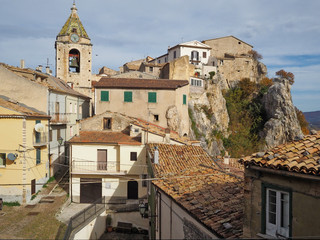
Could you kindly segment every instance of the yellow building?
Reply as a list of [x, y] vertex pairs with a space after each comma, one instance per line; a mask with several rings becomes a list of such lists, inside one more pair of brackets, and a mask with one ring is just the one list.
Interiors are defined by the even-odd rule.
[[0, 98], [0, 129], [1, 133], [0, 144], [0, 197], [5, 202], [12, 202], [17, 201], [21, 203], [28, 203], [31, 199], [31, 195], [35, 193], [42, 188], [43, 184], [47, 182], [49, 175], [48, 141], [47, 132], [50, 116], [41, 113], [22, 105], [7, 98]]

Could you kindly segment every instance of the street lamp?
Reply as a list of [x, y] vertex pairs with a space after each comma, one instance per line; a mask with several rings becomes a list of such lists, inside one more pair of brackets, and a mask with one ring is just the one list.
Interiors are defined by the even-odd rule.
[[148, 203], [144, 203], [142, 201], [139, 205], [139, 211], [141, 215], [141, 217], [146, 218], [148, 217]]

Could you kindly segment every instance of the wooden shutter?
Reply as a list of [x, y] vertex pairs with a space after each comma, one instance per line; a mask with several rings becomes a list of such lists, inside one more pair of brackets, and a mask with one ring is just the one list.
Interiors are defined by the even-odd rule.
[[151, 103], [156, 103], [157, 101], [157, 96], [156, 92], [149, 92], [148, 95], [148, 102]]
[[124, 102], [132, 102], [132, 92], [131, 91], [129, 92], [124, 92]]
[[97, 155], [98, 153], [97, 160], [97, 170], [107, 170], [107, 150], [105, 149], [98, 149]]
[[101, 91], [101, 101], [109, 101], [109, 91]]

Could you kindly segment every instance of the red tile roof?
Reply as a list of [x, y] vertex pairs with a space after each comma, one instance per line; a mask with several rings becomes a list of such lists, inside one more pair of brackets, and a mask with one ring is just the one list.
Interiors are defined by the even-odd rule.
[[307, 174], [314, 175], [320, 175], [320, 131], [315, 135], [309, 135], [300, 140], [287, 143], [276, 147], [266, 152], [256, 153], [252, 155], [239, 160], [239, 161], [245, 165], [252, 165], [259, 166], [265, 168], [277, 169], [282, 170]]
[[201, 147], [195, 146], [186, 146], [159, 144], [149, 144], [148, 148], [153, 158], [156, 146], [159, 152], [159, 164], [152, 164], [155, 176], [158, 180], [154, 180], [153, 184], [170, 196], [183, 208], [187, 211], [195, 218], [210, 229], [219, 236], [223, 238], [238, 238], [242, 236], [243, 206], [243, 178], [237, 176], [226, 172], [219, 168], [211, 158]]
[[141, 145], [141, 143], [139, 139], [128, 136], [128, 135], [121, 132], [113, 132], [93, 131], [80, 131], [80, 135], [79, 136], [75, 136], [68, 142], [73, 143], [93, 143], [110, 144], [114, 144], [133, 145]]
[[141, 89], [159, 89], [174, 90], [181, 87], [186, 86], [189, 84], [189, 80], [179, 80], [157, 79], [146, 79], [124, 78], [103, 78], [105, 77], [101, 78], [99, 82], [93, 84], [95, 85], [92, 85], [96, 88], [120, 88]]

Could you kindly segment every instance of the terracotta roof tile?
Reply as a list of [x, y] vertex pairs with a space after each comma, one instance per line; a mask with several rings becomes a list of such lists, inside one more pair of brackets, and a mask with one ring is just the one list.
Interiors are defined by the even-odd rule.
[[159, 154], [159, 164], [152, 164], [153, 169], [156, 177], [161, 179], [153, 181], [153, 184], [169, 195], [179, 204], [201, 222], [213, 231], [217, 233], [224, 238], [239, 238], [242, 234], [243, 204], [243, 179], [222, 171], [213, 160], [201, 147], [195, 146], [186, 146], [159, 144], [148, 144], [148, 149], [152, 157], [154, 156], [155, 147], [157, 147]]
[[114, 132], [94, 131], [80, 131], [80, 135], [76, 136], [75, 136], [68, 142], [73, 143], [92, 143], [111, 144], [115, 144], [134, 145], [141, 145], [141, 143], [139, 140], [121, 132]]
[[102, 77], [100, 81], [94, 84], [95, 89], [96, 88], [119, 88], [140, 89], [159, 89], [174, 90], [181, 87], [187, 86], [190, 82], [187, 80], [180, 80], [158, 79], [148, 79], [126, 78], [108, 78]]
[[[259, 154], [254, 154], [251, 156], [240, 159], [240, 162], [246, 165], [254, 165], [263, 167], [268, 168], [278, 169], [297, 172], [314, 175], [320, 175], [320, 165], [319, 161], [320, 151], [320, 131], [315, 135], [307, 135], [302, 139], [298, 141], [294, 141], [287, 144], [283, 144], [276, 147], [272, 149], [266, 153], [261, 157], [256, 156]], [[275, 158], [269, 160], [268, 157], [271, 153]]]

